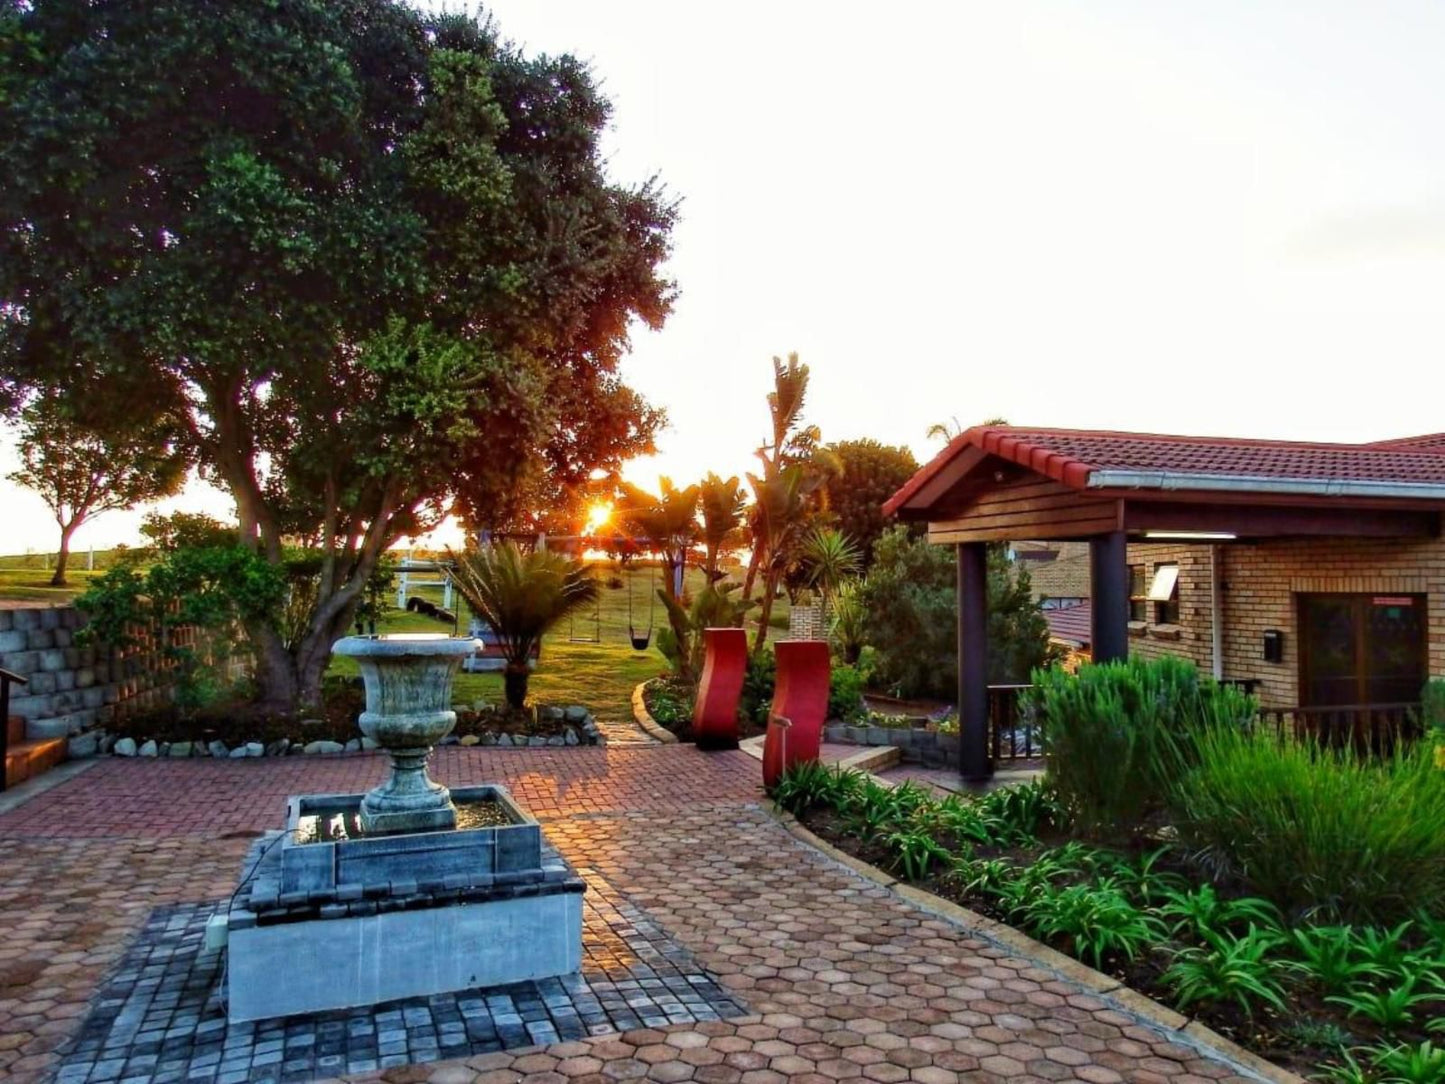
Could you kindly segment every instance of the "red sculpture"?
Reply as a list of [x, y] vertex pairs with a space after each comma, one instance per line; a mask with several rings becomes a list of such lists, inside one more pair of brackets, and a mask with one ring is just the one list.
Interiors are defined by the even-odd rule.
[[791, 640], [778, 642], [775, 647], [777, 666], [776, 683], [764, 745], [763, 774], [765, 787], [772, 788], [792, 764], [819, 759], [822, 731], [827, 712], [830, 680], [830, 656], [828, 642], [820, 640]]
[[737, 711], [747, 663], [747, 637], [743, 628], [708, 628], [703, 631], [705, 649], [704, 666], [695, 702], [692, 723], [694, 741], [699, 749], [719, 749], [736, 748], [738, 744]]

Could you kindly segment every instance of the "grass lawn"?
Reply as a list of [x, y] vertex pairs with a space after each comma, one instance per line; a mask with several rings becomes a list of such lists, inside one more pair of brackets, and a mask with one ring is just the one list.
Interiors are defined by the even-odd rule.
[[68, 587], [52, 587], [49, 581], [54, 571], [42, 568], [36, 559], [37, 567], [0, 567], [0, 600], [33, 601], [50, 602], [56, 604], [66, 603], [85, 590], [91, 578], [102, 574], [100, 569], [92, 573], [84, 570], [84, 554], [78, 562], [82, 567], [78, 569], [73, 566], [67, 571]]
[[[631, 591], [634, 626], [640, 634], [647, 631], [649, 597], [659, 583], [651, 566], [620, 574], [624, 586], [614, 589], [605, 585], [615, 573], [610, 563], [597, 566], [597, 573], [603, 584], [598, 611], [588, 610], [557, 628], [544, 641], [540, 659], [530, 682], [530, 701], [547, 704], [584, 704], [603, 718], [630, 718], [633, 687], [667, 670], [667, 662], [656, 648], [655, 631], [667, 623], [661, 601], [654, 605], [652, 620], [654, 636], [647, 651], [634, 652], [629, 640], [628, 595]], [[480, 699], [496, 704], [503, 700], [502, 674], [458, 674], [454, 685], [454, 700], [468, 703]], [[450, 626], [423, 616], [393, 609], [378, 625], [378, 632], [450, 632]], [[354, 660], [334, 656], [328, 673], [348, 675], [358, 673]], [[459, 631], [465, 635], [470, 615], [459, 595], [454, 597], [458, 607]], [[690, 590], [699, 590], [705, 581], [700, 571], [689, 569], [686, 586]], [[420, 588], [411, 593], [441, 604], [441, 588]], [[580, 642], [595, 637], [598, 642]]]

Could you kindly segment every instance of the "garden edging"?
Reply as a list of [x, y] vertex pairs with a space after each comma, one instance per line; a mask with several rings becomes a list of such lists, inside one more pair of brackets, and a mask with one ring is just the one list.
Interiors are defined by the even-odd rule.
[[978, 936], [1060, 973], [1064, 978], [1188, 1044], [1235, 1063], [1239, 1068], [1271, 1084], [1308, 1084], [1306, 1079], [1246, 1050], [1209, 1027], [1174, 1010], [1104, 974], [1028, 936], [1014, 928], [903, 882], [882, 870], [848, 854], [814, 834], [791, 815], [765, 798], [761, 807], [793, 837], [918, 908], [961, 927]]
[[645, 699], [645, 690], [651, 680], [638, 683], [632, 692], [632, 707], [635, 722], [650, 736], [663, 743], [675, 743], [679, 740], [676, 735], [656, 722], [647, 710]]

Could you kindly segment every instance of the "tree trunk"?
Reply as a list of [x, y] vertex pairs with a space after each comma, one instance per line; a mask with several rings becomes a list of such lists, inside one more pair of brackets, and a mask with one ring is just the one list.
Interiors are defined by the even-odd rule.
[[318, 611], [304, 636], [288, 648], [276, 629], [259, 624], [248, 629], [248, 638], [256, 655], [256, 679], [259, 695], [259, 706], [266, 713], [290, 716], [320, 708], [322, 680], [330, 662], [332, 645], [349, 630], [358, 600], [354, 599], [329, 618], [323, 617], [325, 605], [318, 605]]
[[509, 662], [504, 671], [504, 685], [505, 697], [510, 708], [517, 710], [524, 708], [527, 697], [530, 673], [525, 663], [518, 665]]
[[55, 570], [50, 582], [52, 586], [60, 587], [67, 586], [66, 574], [69, 560], [71, 538], [78, 524], [73, 521], [69, 524], [62, 527], [60, 543]]
[[755, 539], [751, 549], [749, 563], [744, 582], [742, 596], [742, 601], [750, 601], [758, 569], [762, 547]]
[[761, 652], [765, 644], [769, 631], [771, 614], [777, 591], [776, 576], [771, 572], [765, 576], [758, 627], [753, 648], [753, 655]]

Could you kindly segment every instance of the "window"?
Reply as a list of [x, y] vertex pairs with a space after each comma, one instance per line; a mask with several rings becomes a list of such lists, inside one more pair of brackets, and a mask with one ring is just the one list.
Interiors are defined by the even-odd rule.
[[1129, 621], [1134, 622], [1147, 622], [1148, 601], [1145, 589], [1145, 565], [1129, 565], [1129, 584], [1130, 604]]
[[1148, 595], [1148, 600], [1154, 603], [1154, 620], [1157, 625], [1175, 625], [1179, 623], [1180, 614], [1178, 598], [1178, 578], [1179, 568], [1177, 564], [1161, 564], [1156, 566], [1153, 580]]

